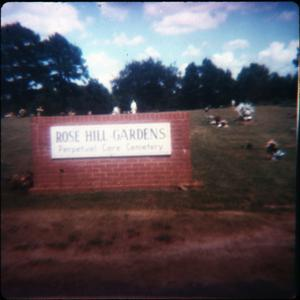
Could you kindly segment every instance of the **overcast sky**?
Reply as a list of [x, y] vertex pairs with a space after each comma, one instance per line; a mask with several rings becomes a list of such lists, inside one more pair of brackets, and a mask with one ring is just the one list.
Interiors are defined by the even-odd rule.
[[275, 71], [282, 75], [290, 73], [295, 73], [296, 69], [291, 62], [296, 56], [296, 50], [299, 45], [299, 7], [293, 2], [143, 2], [7, 2], [1, 9], [1, 25], [16, 22], [20, 22], [22, 26], [30, 28], [44, 38], [56, 32], [60, 33], [72, 43], [80, 47], [87, 64], [91, 77], [96, 78], [110, 90], [110, 82], [131, 60], [143, 60], [150, 56], [161, 61], [166, 65], [175, 65], [182, 72], [191, 61], [201, 65], [204, 58], [209, 58], [218, 66], [224, 69], [230, 69], [234, 78], [238, 74], [242, 67], [254, 62], [266, 65], [271, 71]]

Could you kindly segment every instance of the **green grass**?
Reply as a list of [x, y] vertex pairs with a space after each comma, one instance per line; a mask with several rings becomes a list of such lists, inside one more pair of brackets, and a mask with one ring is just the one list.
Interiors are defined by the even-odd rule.
[[[102, 192], [66, 195], [48, 195], [42, 196], [32, 195], [20, 192], [13, 192], [7, 189], [5, 179], [14, 173], [30, 170], [32, 161], [31, 154], [30, 119], [1, 119], [1, 138], [2, 208], [24, 208], [28, 207], [47, 208], [67, 207], [71, 208], [88, 207], [96, 207], [108, 209], [137, 209], [141, 208], [154, 209], [213, 209], [217, 208], [230, 209], [261, 209], [265, 205], [271, 204], [278, 205], [294, 204], [296, 185], [296, 133], [291, 129], [296, 127], [296, 119], [288, 116], [296, 111], [295, 107], [261, 106], [256, 108], [255, 120], [246, 125], [233, 121], [238, 116], [232, 108], [213, 109], [208, 112], [202, 110], [190, 111], [190, 129], [191, 153], [194, 179], [203, 181], [204, 187], [199, 190], [182, 191], [178, 190], [170, 191], [161, 190], [151, 191], [125, 191]], [[271, 138], [275, 139], [288, 154], [280, 161], [271, 161], [266, 159], [265, 144]], [[207, 116], [211, 114], [219, 115], [229, 121], [229, 128], [217, 128], [208, 124]], [[247, 150], [244, 146], [248, 143], [253, 144], [253, 149]]]
[[[205, 116], [206, 112], [191, 112], [191, 132], [193, 168], [195, 177], [204, 179], [204, 187], [201, 193], [205, 201], [213, 203], [223, 203], [227, 206], [237, 206], [256, 207], [269, 203], [283, 204], [294, 202], [296, 184], [295, 180], [296, 170], [296, 136], [290, 129], [296, 126], [296, 120], [289, 117], [288, 112], [295, 112], [295, 108], [288, 108], [269, 106], [257, 107], [255, 121], [246, 125], [232, 121], [237, 114], [231, 109], [225, 109], [211, 110], [208, 114], [218, 114], [230, 122], [230, 128], [219, 128], [208, 126]], [[273, 137], [288, 154], [282, 161], [271, 161], [266, 159], [265, 150], [265, 143]], [[247, 143], [254, 145], [252, 151], [244, 148]]]

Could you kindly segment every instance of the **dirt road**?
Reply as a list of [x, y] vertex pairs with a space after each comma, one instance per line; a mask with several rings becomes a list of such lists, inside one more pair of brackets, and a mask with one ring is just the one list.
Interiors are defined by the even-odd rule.
[[4, 210], [2, 218], [2, 294], [7, 298], [20, 296], [28, 298], [37, 296], [45, 298], [52, 297], [144, 297], [148, 296], [157, 297], [189, 296], [204, 297], [208, 296], [225, 297], [292, 297], [294, 293], [293, 285], [294, 263], [294, 229], [295, 221], [293, 212], [271, 213], [257, 213], [234, 211], [213, 211], [134, 210], [65, 209]]

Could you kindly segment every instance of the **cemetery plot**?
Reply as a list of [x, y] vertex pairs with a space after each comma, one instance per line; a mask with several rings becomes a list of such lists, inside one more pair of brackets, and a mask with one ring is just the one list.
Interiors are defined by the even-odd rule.
[[[11, 189], [8, 179], [15, 174], [26, 175], [31, 167], [30, 119], [26, 117], [18, 119], [6, 118], [2, 120], [2, 235], [2, 293], [14, 297], [99, 297], [134, 296], [231, 297], [288, 298], [294, 296], [295, 217], [294, 213], [296, 160], [295, 107], [256, 107], [254, 119], [247, 121], [234, 121], [238, 115], [233, 108], [201, 110], [190, 112], [190, 132], [193, 179], [202, 181], [203, 185], [201, 189], [192, 190], [183, 186], [173, 191], [113, 191], [64, 195], [30, 195], [22, 188]], [[210, 125], [207, 117], [210, 113], [228, 121], [228, 129]], [[279, 159], [271, 159], [278, 150], [284, 151], [285, 155]], [[277, 144], [269, 151], [267, 144], [272, 138]], [[32, 177], [26, 177], [26, 182], [31, 183]]]

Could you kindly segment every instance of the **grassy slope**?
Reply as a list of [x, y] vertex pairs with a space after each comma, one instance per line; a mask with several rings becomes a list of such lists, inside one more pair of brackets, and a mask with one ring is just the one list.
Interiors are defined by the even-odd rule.
[[[89, 193], [78, 195], [40, 196], [30, 196], [8, 191], [4, 187], [2, 193], [4, 199], [2, 203], [4, 207], [29, 206], [52, 206], [68, 205], [72, 207], [85, 206], [98, 206], [108, 208], [185, 208], [203, 208], [211, 205], [227, 208], [259, 208], [266, 204], [290, 204], [294, 202], [295, 196], [296, 148], [296, 133], [290, 129], [296, 127], [296, 119], [288, 116], [295, 113], [296, 109], [283, 107], [267, 106], [265, 107], [257, 107], [255, 120], [245, 125], [233, 121], [237, 116], [232, 108], [211, 110], [207, 113], [201, 110], [191, 111], [191, 132], [190, 130], [193, 169], [193, 178], [203, 181], [204, 187], [199, 191], [146, 191], [110, 192]], [[30, 118], [22, 119], [1, 119], [1, 174], [4, 179], [15, 172], [30, 170], [31, 162]], [[266, 159], [265, 144], [271, 138], [276, 139], [288, 155], [281, 161], [271, 161]], [[207, 118], [208, 114], [219, 115], [229, 121], [230, 128], [217, 128], [208, 124]], [[247, 150], [242, 147], [247, 143], [253, 143], [253, 150]]]
[[[295, 133], [290, 129], [295, 127], [296, 119], [289, 117], [289, 113], [295, 113], [295, 108], [269, 107], [257, 107], [255, 122], [244, 124], [232, 122], [236, 116], [236, 112], [232, 109], [224, 109], [212, 110], [208, 113], [220, 116], [228, 120], [232, 125], [228, 128], [221, 129], [207, 125], [204, 111], [192, 112], [192, 127], [191, 131], [194, 174], [196, 178], [203, 178], [206, 184], [202, 192], [205, 196], [206, 201], [225, 203], [235, 205], [257, 205], [271, 203], [291, 203], [295, 196], [296, 152], [296, 142]], [[271, 161], [266, 159], [265, 144], [270, 138], [274, 138], [288, 154], [282, 161]], [[249, 143], [253, 145], [253, 150], [247, 150], [242, 147]]]

